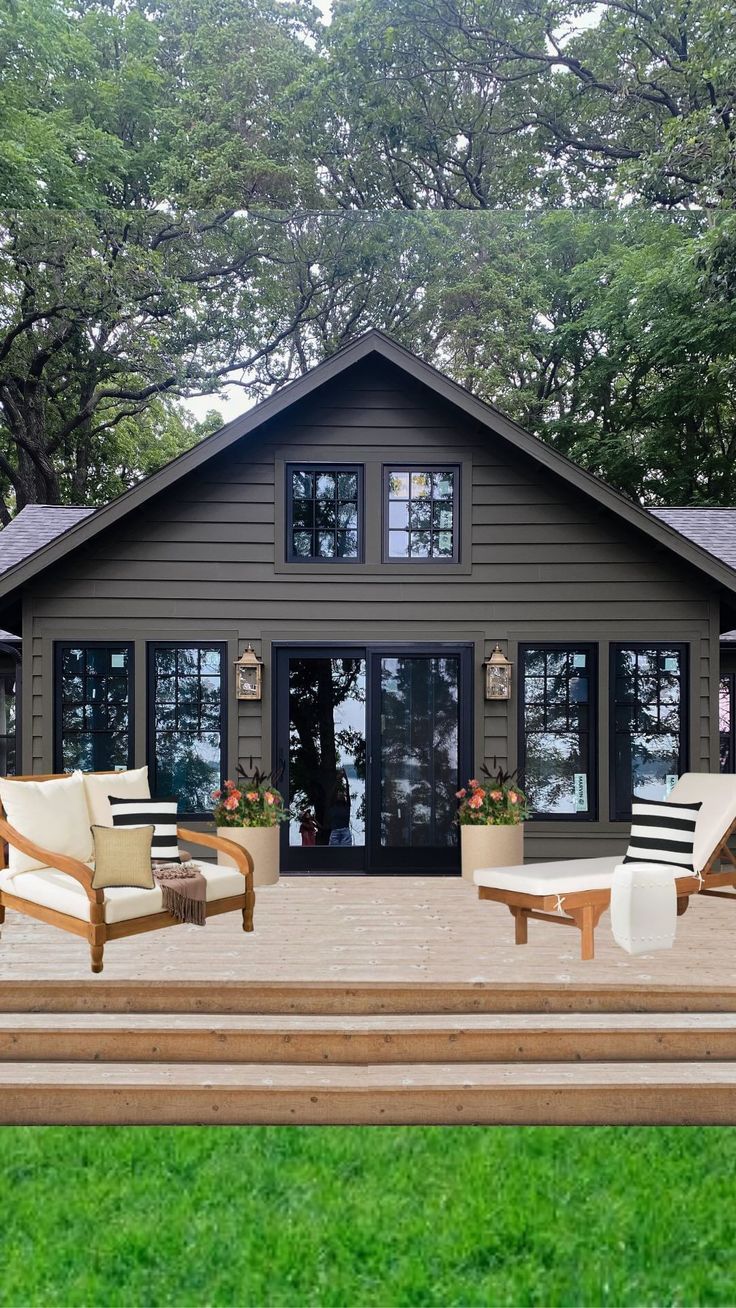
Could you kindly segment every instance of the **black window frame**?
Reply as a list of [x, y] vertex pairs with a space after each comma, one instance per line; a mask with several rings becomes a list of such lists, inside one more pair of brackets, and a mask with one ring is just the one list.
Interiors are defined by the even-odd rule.
[[677, 651], [680, 656], [680, 735], [678, 765], [678, 776], [687, 770], [689, 754], [689, 724], [690, 708], [689, 643], [681, 641], [654, 641], [618, 641], [610, 643], [609, 654], [609, 809], [611, 822], [631, 822], [631, 806], [633, 794], [629, 792], [628, 807], [622, 808], [618, 802], [616, 768], [616, 708], [618, 704], [616, 697], [616, 656], [618, 651]]
[[[220, 708], [220, 771], [218, 784], [221, 789], [226, 774], [228, 753], [228, 647], [225, 641], [190, 640], [189, 639], [148, 641], [146, 647], [146, 678], [147, 692], [146, 723], [147, 753], [151, 794], [155, 797], [159, 796], [156, 742], [157, 734], [155, 722], [156, 699], [155, 694], [155, 652], [160, 649], [217, 649], [221, 656], [221, 678], [222, 692]], [[177, 814], [180, 820], [192, 821], [211, 819], [212, 808], [197, 811], [182, 810]]]
[[[365, 558], [364, 539], [364, 494], [364, 464], [308, 460], [304, 461], [290, 461], [285, 466], [285, 520], [286, 528], [285, 555], [287, 563], [305, 566], [336, 566], [341, 567], [362, 564]], [[306, 556], [295, 553], [293, 546], [293, 501], [293, 477], [295, 473], [344, 475], [354, 473], [357, 477], [357, 553], [353, 556]]]
[[[736, 672], [729, 670], [719, 672], [719, 771], [724, 774], [736, 774]], [[729, 710], [729, 729], [727, 733], [720, 731], [720, 695], [721, 687], [725, 682], [728, 688]], [[726, 768], [722, 767], [721, 745], [722, 737], [727, 734], [728, 740], [728, 746], [727, 751], [728, 755]]]
[[65, 771], [63, 759], [63, 707], [62, 684], [63, 657], [65, 650], [80, 649], [105, 649], [126, 650], [128, 658], [127, 668], [128, 680], [128, 735], [127, 768], [134, 767], [135, 743], [135, 649], [134, 642], [126, 640], [89, 640], [82, 638], [55, 641], [53, 653], [54, 681], [53, 691], [54, 713], [53, 747], [54, 757], [54, 771], [60, 773]]
[[597, 642], [585, 641], [557, 641], [541, 640], [521, 642], [518, 646], [518, 708], [517, 717], [519, 774], [521, 789], [525, 789], [526, 743], [525, 704], [525, 673], [524, 656], [527, 651], [585, 653], [589, 660], [589, 722], [587, 755], [588, 795], [588, 810], [584, 813], [533, 813], [529, 820], [533, 822], [590, 823], [598, 821], [599, 807], [599, 647]]
[[[382, 562], [391, 566], [421, 567], [434, 566], [446, 567], [457, 566], [460, 562], [460, 537], [462, 482], [462, 464], [455, 462], [439, 462], [431, 460], [416, 462], [395, 460], [383, 464], [382, 471]], [[389, 479], [392, 473], [416, 473], [450, 473], [454, 474], [453, 515], [452, 535], [453, 539], [453, 555], [403, 556], [390, 555], [390, 512]]]

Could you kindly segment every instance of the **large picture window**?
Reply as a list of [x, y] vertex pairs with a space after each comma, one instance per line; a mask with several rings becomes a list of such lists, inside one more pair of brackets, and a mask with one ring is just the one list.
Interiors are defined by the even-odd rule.
[[534, 817], [544, 818], [588, 820], [596, 817], [595, 739], [596, 735], [596, 651], [592, 645], [536, 645], [520, 646], [520, 770]]
[[686, 768], [687, 679], [686, 647], [680, 644], [644, 645], [613, 645], [611, 652], [611, 735], [612, 819], [621, 821], [630, 819], [632, 797], [661, 800], [666, 798], [678, 777]]
[[132, 765], [132, 736], [131, 727], [133, 647], [126, 643], [70, 642], [56, 644], [55, 674], [56, 714], [55, 767], [62, 772], [78, 769], [85, 771], [125, 770]]
[[384, 553], [388, 560], [432, 560], [442, 562], [453, 562], [458, 560], [458, 499], [459, 471], [457, 467], [433, 468], [397, 467], [385, 468]]
[[177, 796], [181, 815], [192, 817], [208, 813], [212, 807], [211, 794], [223, 781], [226, 737], [225, 690], [226, 647], [219, 644], [186, 644], [155, 643], [149, 646], [149, 763], [152, 795], [159, 797]]
[[306, 465], [287, 465], [287, 558], [293, 562], [357, 561], [361, 558], [362, 468], [356, 465], [331, 467]]

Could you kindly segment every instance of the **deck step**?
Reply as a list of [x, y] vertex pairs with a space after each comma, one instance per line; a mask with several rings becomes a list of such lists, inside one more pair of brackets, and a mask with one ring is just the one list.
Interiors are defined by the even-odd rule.
[[109, 981], [91, 976], [83, 981], [32, 980], [0, 982], [0, 1013], [23, 1012], [273, 1014], [278, 1013], [339, 1015], [517, 1013], [736, 1013], [736, 986], [703, 984], [661, 985], [645, 983], [575, 983], [423, 982], [382, 982], [326, 983], [318, 981], [282, 982], [236, 981]]
[[187, 1063], [130, 1064], [17, 1062], [0, 1066], [0, 1099], [3, 1122], [15, 1124], [462, 1124], [732, 1124], [736, 1119], [736, 1063], [700, 1062], [696, 1063], [460, 1064], [392, 1064], [379, 1067]]
[[104, 1013], [0, 1013], [0, 1062], [95, 1062], [241, 1064], [272, 1064], [527, 1063], [736, 1060], [736, 1014], [468, 1014], [462, 1015], [434, 1014], [326, 1016], [197, 1014], [126, 1014]]

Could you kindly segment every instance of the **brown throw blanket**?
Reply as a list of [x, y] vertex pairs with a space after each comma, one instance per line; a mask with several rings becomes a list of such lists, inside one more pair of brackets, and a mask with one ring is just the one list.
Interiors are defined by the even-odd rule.
[[183, 922], [201, 926], [206, 925], [206, 879], [194, 863], [154, 862], [152, 868], [155, 883], [161, 888], [164, 909]]

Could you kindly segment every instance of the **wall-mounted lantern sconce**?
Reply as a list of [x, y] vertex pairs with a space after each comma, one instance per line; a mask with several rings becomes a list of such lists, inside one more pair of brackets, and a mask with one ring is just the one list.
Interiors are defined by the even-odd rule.
[[262, 676], [263, 664], [249, 643], [241, 657], [235, 662], [236, 676], [236, 699], [241, 700], [260, 700], [262, 696]]
[[485, 695], [488, 700], [509, 700], [511, 696], [511, 680], [512, 664], [505, 656], [497, 642], [489, 658], [484, 661], [485, 675]]

